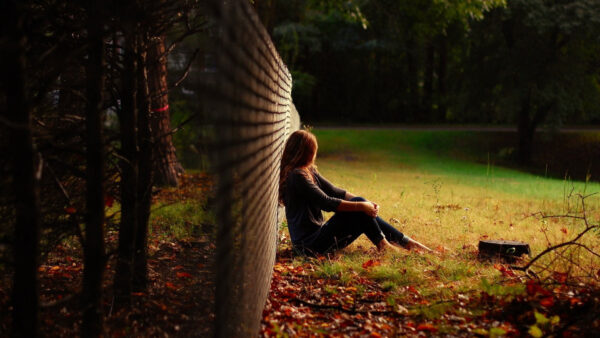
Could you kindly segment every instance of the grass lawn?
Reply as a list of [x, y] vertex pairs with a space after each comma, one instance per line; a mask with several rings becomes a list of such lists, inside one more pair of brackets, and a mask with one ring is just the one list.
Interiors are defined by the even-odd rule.
[[[404, 304], [421, 321], [438, 319], [458, 302], [456, 297], [482, 292], [499, 296], [525, 293], [524, 274], [504, 270], [509, 267], [501, 262], [481, 261], [477, 259], [477, 246], [480, 239], [501, 239], [522, 241], [530, 244], [533, 256], [550, 246], [572, 238], [585, 227], [582, 221], [568, 218], [541, 218], [539, 213], [551, 215], [581, 215], [581, 199], [576, 195], [600, 192], [600, 184], [548, 178], [498, 166], [481, 144], [486, 142], [485, 134], [477, 135], [462, 131], [405, 131], [383, 130], [315, 129], [319, 143], [318, 170], [336, 185], [380, 204], [380, 215], [404, 233], [436, 250], [442, 254], [387, 253], [379, 257], [371, 250], [372, 244], [363, 236], [339, 255], [316, 261], [293, 257], [290, 264], [278, 266], [281, 273], [293, 273], [293, 269], [313, 270], [310, 277], [336, 281], [334, 285], [358, 289], [356, 297], [361, 297], [361, 286], [357, 279], [375, 282], [384, 293], [387, 304]], [[600, 260], [581, 249], [568, 249], [542, 259], [535, 270], [543, 278], [566, 274], [570, 277], [592, 276], [591, 282], [596, 278]], [[600, 199], [596, 196], [586, 197], [586, 214], [591, 224], [600, 221]], [[597, 235], [590, 234], [582, 241], [595, 252], [600, 252]], [[448, 328], [440, 329], [438, 324], [434, 329], [440, 333], [467, 332]], [[501, 333], [508, 330], [492, 331], [494, 327], [489, 326], [483, 331]], [[549, 332], [550, 327], [537, 324], [542, 332]], [[547, 264], [552, 268], [548, 271], [542, 271]], [[471, 149], [465, 141], [474, 142]]]
[[[600, 183], [579, 182], [541, 177], [484, 163], [477, 163], [456, 159], [469, 156], [468, 151], [457, 149], [447, 149], [452, 140], [469, 132], [438, 132], [378, 130], [315, 130], [320, 145], [317, 163], [321, 172], [334, 183], [381, 205], [380, 215], [407, 234], [433, 247], [441, 246], [457, 254], [477, 244], [481, 238], [517, 240], [529, 243], [534, 254], [546, 248], [549, 240], [554, 243], [564, 240], [582, 227], [582, 223], [561, 219], [542, 219], [532, 216], [538, 212], [560, 215], [579, 211], [581, 206], [576, 193], [589, 194], [600, 191]], [[600, 200], [596, 195], [586, 199], [589, 221], [597, 222], [600, 218], [599, 205]]]

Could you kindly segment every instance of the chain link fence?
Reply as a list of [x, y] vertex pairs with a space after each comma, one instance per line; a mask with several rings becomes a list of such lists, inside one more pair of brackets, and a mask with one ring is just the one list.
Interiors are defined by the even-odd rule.
[[216, 272], [216, 335], [220, 337], [252, 336], [258, 334], [262, 312], [269, 290], [276, 250], [279, 211], [278, 204], [278, 186], [280, 159], [286, 139], [290, 133], [299, 128], [299, 116], [291, 100], [292, 80], [291, 75], [279, 56], [266, 30], [259, 20], [249, 1], [245, 0], [216, 1], [209, 1], [215, 24], [214, 40], [217, 68], [216, 77], [205, 87], [215, 132], [213, 145], [210, 150], [213, 167], [217, 182], [216, 201], [217, 237]]

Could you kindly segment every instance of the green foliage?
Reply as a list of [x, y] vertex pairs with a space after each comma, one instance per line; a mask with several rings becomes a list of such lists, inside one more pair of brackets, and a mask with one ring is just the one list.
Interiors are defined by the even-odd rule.
[[534, 0], [477, 0], [471, 1], [449, 0], [431, 0], [409, 1], [381, 0], [328, 1], [320, 0], [272, 0], [273, 9], [267, 13], [276, 45], [294, 76], [294, 102], [307, 123], [328, 122], [339, 124], [347, 122], [457, 122], [516, 123], [522, 115], [529, 129], [544, 124], [559, 126], [565, 123], [583, 123], [600, 119], [600, 89], [597, 56], [600, 52], [599, 2], [591, 0], [550, 1]]
[[478, 24], [471, 37], [471, 60], [467, 65], [467, 79], [474, 82], [465, 91], [468, 95], [467, 106], [477, 102], [477, 107], [464, 109], [476, 112], [485, 107], [497, 106], [497, 116], [506, 116], [508, 121], [516, 121], [518, 116], [523, 116], [535, 126], [545, 121], [556, 125], [582, 118], [599, 117], [600, 92], [598, 88], [598, 68], [595, 61], [600, 47], [597, 36], [600, 29], [598, 14], [600, 10], [600, 4], [595, 1], [582, 0], [566, 2], [517, 0], [508, 2], [506, 9], [495, 11]]

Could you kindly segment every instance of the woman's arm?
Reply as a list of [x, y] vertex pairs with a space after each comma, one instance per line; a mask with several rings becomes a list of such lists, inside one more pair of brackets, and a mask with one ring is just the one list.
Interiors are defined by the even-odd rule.
[[288, 178], [288, 185], [308, 200], [312, 201], [314, 203], [320, 208], [325, 211], [334, 211], [338, 210], [339, 204], [342, 200], [336, 197], [332, 197], [327, 194], [317, 185], [311, 180], [306, 176], [308, 175], [297, 169], [292, 172]]
[[335, 186], [316, 171], [312, 172], [317, 181], [318, 180], [320, 185], [322, 189], [327, 195], [341, 199], [345, 199], [346, 191], [343, 189], [339, 188]]
[[378, 206], [372, 202], [366, 201], [356, 201], [358, 202], [342, 200], [338, 206], [337, 211], [363, 212], [372, 217], [376, 217], [378, 212]]

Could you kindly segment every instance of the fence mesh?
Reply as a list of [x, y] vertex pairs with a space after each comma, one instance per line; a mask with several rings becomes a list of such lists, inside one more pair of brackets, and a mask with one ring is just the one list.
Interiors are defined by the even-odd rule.
[[247, 0], [209, 1], [216, 25], [215, 35], [217, 71], [215, 79], [207, 89], [215, 128], [215, 141], [211, 149], [213, 166], [217, 181], [216, 201], [217, 235], [216, 280], [216, 335], [220, 337], [251, 336], [258, 332], [263, 308], [268, 294], [276, 250], [276, 241], [278, 221], [278, 186], [280, 157], [287, 137], [291, 132], [299, 127], [299, 118], [291, 99], [292, 78], [277, 52], [267, 32]]

